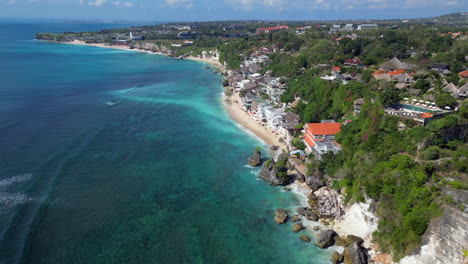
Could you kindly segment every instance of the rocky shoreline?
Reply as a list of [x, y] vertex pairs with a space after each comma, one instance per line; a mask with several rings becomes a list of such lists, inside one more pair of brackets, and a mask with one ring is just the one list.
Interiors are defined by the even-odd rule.
[[[276, 186], [284, 186], [285, 190], [291, 190], [305, 198], [305, 202], [301, 203], [293, 212], [280, 208], [276, 209], [273, 219], [277, 224], [283, 224], [289, 221], [293, 222], [293, 232], [298, 233], [304, 230], [308, 230], [310, 232], [300, 234], [299, 239], [307, 243], [313, 241], [315, 246], [323, 249], [333, 247], [337, 250], [332, 254], [331, 261], [333, 263], [359, 264], [372, 263], [392, 263], [390, 262], [374, 262], [374, 257], [377, 252], [370, 240], [369, 236], [364, 238], [347, 232], [337, 232], [335, 226], [338, 227], [335, 222], [339, 219], [345, 217], [345, 210], [341, 201], [341, 195], [336, 191], [328, 187], [327, 185], [317, 174], [307, 175], [305, 171], [296, 168], [294, 160], [284, 153], [273, 159], [269, 159], [263, 162], [261, 170], [258, 176], [269, 184]], [[249, 158], [249, 164], [253, 165], [252, 160], [259, 161], [261, 158], [259, 151], [255, 151], [253, 155]], [[311, 232], [315, 239], [308, 236]], [[376, 219], [372, 220], [376, 223]]]

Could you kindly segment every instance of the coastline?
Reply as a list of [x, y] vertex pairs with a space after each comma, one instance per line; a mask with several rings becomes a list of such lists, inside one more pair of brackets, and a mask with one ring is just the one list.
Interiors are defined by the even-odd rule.
[[[287, 151], [288, 147], [284, 142], [280, 142], [281, 136], [276, 134], [269, 129], [250, 117], [248, 113], [242, 110], [240, 106], [240, 98], [238, 93], [233, 93], [229, 96], [221, 95], [220, 98], [224, 109], [233, 122], [239, 126], [249, 131], [249, 135], [257, 137], [267, 145], [272, 146], [276, 146]], [[319, 221], [316, 222], [310, 221], [302, 217], [302, 222], [310, 234], [316, 238], [318, 232], [314, 231], [314, 227], [318, 226], [322, 230], [331, 229], [336, 230], [342, 237], [351, 234], [356, 235], [352, 227], [362, 219], [356, 218], [357, 210], [362, 208], [355, 208], [354, 213], [348, 213], [350, 208], [345, 208], [347, 219], [335, 220], [329, 224], [325, 224]], [[169, 55], [165, 53], [157, 51], [156, 52], [124, 46], [113, 45], [109, 46], [104, 44], [94, 43], [96, 44], [76, 40], [72, 42], [55, 42], [57, 43], [73, 45], [80, 45], [131, 51], [141, 52], [169, 57]], [[308, 206], [307, 199], [307, 195], [313, 192], [307, 185], [296, 181], [288, 186], [300, 201], [299, 205], [290, 204], [296, 209], [302, 206]], [[192, 56], [187, 56], [184, 59], [208, 63], [222, 73], [227, 71], [224, 65], [218, 61], [216, 57], [205, 58]], [[375, 256], [376, 249], [370, 241], [369, 237], [363, 237], [365, 240], [365, 246], [374, 250], [373, 255]], [[330, 248], [342, 254], [344, 248], [342, 247], [334, 246]], [[355, 220], [350, 222], [349, 218]], [[227, 87], [222, 90], [230, 89]]]
[[[248, 130], [249, 131], [262, 141], [268, 145], [273, 146], [273, 145], [278, 146], [282, 149], [288, 150], [286, 144], [280, 142], [280, 137], [267, 128], [263, 126], [253, 119], [245, 112], [240, 107], [239, 103], [240, 99], [238, 94], [236, 93], [228, 97], [222, 95], [221, 98], [224, 109], [230, 118], [238, 125]], [[71, 45], [80, 45], [122, 50], [131, 51], [142, 52], [150, 54], [155, 54], [170, 57], [166, 54], [158, 51], [154, 52], [135, 48], [132, 49], [125, 45], [120, 46], [116, 45], [108, 45], [97, 43], [86, 43], [83, 41], [76, 40], [72, 42], [62, 42], [50, 41], [52, 42]], [[227, 70], [224, 65], [217, 60], [217, 57], [205, 58], [192, 56], [188, 56], [184, 59], [196, 61], [210, 64], [222, 73], [226, 72]]]

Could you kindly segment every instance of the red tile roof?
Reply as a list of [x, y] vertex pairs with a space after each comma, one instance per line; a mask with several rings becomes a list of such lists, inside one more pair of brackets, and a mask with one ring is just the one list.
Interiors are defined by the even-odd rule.
[[379, 69], [377, 72], [371, 74], [374, 76], [377, 75], [384, 74], [384, 71], [383, 71]]
[[331, 70], [338, 70], [339, 72], [340, 68], [341, 67], [336, 66], [338, 67], [332, 67]]
[[358, 65], [363, 65], [363, 64], [359, 58], [358, 57], [354, 57], [356, 58], [344, 60], [346, 61], [343, 63], [347, 64]]
[[423, 118], [430, 118], [433, 116], [430, 114], [425, 112], [419, 115], [419, 116]]
[[307, 123], [308, 128], [308, 132], [312, 133], [314, 135], [336, 135], [340, 130], [341, 123]]
[[390, 71], [389, 72], [390, 75], [394, 75], [401, 74], [405, 72], [405, 70], [401, 69], [400, 70]]
[[306, 144], [307, 145], [311, 148], [313, 148], [315, 144], [309, 137], [305, 136], [303, 138]]
[[457, 74], [460, 76], [464, 78], [468, 78], [468, 70], [464, 70], [466, 71], [463, 71]]

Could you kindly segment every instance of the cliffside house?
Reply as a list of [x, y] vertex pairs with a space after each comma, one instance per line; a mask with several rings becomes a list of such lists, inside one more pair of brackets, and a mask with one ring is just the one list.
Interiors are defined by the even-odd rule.
[[330, 151], [336, 153], [340, 150], [340, 146], [335, 140], [335, 135], [340, 131], [341, 123], [308, 123], [304, 126], [305, 134], [303, 140], [306, 146], [305, 153], [312, 153], [319, 158], [322, 155]]

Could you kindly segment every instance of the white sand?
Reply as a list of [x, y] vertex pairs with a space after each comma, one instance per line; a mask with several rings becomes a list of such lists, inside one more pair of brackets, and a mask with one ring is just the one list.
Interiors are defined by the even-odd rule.
[[271, 129], [266, 126], [262, 126], [260, 123], [255, 120], [248, 114], [240, 108], [240, 99], [238, 94], [234, 92], [234, 94], [227, 98], [231, 101], [225, 103], [225, 108], [230, 117], [237, 123], [254, 133], [258, 137], [269, 145], [274, 145], [278, 146], [283, 149], [287, 149], [286, 145], [278, 140], [282, 137], [273, 133]]

